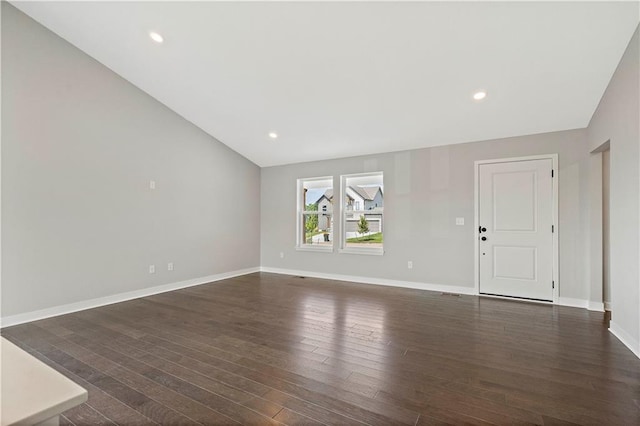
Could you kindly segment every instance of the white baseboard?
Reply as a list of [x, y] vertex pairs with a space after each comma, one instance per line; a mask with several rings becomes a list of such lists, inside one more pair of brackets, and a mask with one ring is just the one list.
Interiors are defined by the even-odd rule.
[[564, 297], [559, 297], [558, 300], [558, 305], [572, 307], [582, 308], [587, 309], [588, 307], [588, 301], [583, 299], [570, 298]]
[[[478, 295], [473, 287], [457, 286], [448, 285], [405, 281], [348, 275], [344, 275], [336, 274], [268, 267], [261, 267], [259, 271], [263, 272], [308, 277], [359, 283], [379, 285], [408, 288], [432, 291], [464, 294], [471, 295]], [[557, 304], [563, 306], [574, 307], [603, 312], [605, 307], [602, 303], [592, 302], [582, 299], [560, 297]], [[510, 300], [518, 300], [513, 298], [504, 298]]]
[[601, 302], [593, 302], [583, 299], [571, 298], [563, 297], [559, 297], [557, 304], [563, 306], [574, 307], [586, 309], [593, 311], [604, 312], [604, 304]]
[[605, 310], [605, 306], [603, 302], [597, 302], [589, 301], [588, 304], [587, 309], [591, 311], [604, 312]]
[[609, 331], [634, 353], [640, 359], [640, 342], [637, 341], [624, 330], [613, 321], [610, 321]]
[[259, 272], [260, 267], [254, 267], [245, 269], [227, 272], [153, 287], [102, 297], [74, 303], [62, 305], [35, 311], [0, 318], [0, 328], [7, 327], [24, 323], [43, 319], [102, 306], [166, 292], [222, 280], [252, 273]]
[[[439, 292], [454, 293], [470, 295], [477, 295], [474, 287], [458, 286], [366, 277], [277, 268], [267, 267], [253, 267], [189, 280], [92, 299], [1, 318], [0, 323], [0, 328], [11, 326], [102, 306], [184, 288], [208, 283], [257, 272], [263, 272], [317, 278], [340, 281], [416, 289]], [[582, 308], [597, 311], [604, 311], [605, 304], [579, 299], [559, 297], [558, 305]], [[623, 338], [619, 337], [612, 324], [611, 332], [624, 343]]]
[[358, 283], [398, 287], [450, 293], [454, 293], [472, 295], [476, 295], [475, 290], [472, 286], [468, 287], [406, 281], [357, 276], [315, 272], [267, 267], [260, 267], [261, 272], [317, 278], [332, 280], [353, 282]]
[[558, 301], [558, 305], [572, 307], [587, 309], [591, 311], [604, 312], [604, 308], [605, 306], [603, 302], [595, 302], [583, 299], [559, 297]]

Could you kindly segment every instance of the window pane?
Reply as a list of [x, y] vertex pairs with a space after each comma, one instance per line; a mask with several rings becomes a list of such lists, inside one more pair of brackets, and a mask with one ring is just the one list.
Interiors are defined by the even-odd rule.
[[332, 215], [320, 214], [303, 214], [304, 244], [319, 245], [332, 245], [333, 238], [332, 231]]
[[383, 218], [384, 204], [383, 174], [381, 173], [375, 175], [346, 177], [344, 200], [345, 205], [344, 216], [344, 248], [351, 248], [358, 247], [379, 248], [383, 247], [383, 236], [384, 222]]
[[301, 181], [301, 205], [299, 206], [301, 217], [300, 244], [307, 245], [320, 245], [331, 246], [333, 241], [333, 178], [320, 178]]

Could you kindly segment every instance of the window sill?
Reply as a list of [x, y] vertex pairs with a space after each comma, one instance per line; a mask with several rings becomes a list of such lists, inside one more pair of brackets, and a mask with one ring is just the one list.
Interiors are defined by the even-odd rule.
[[300, 246], [296, 246], [295, 249], [297, 251], [321, 252], [326, 253], [332, 253], [333, 251], [333, 247], [331, 246], [320, 246], [306, 245], [302, 245]]
[[369, 255], [376, 255], [380, 256], [384, 254], [384, 248], [344, 248], [339, 249], [339, 253], [344, 254]]

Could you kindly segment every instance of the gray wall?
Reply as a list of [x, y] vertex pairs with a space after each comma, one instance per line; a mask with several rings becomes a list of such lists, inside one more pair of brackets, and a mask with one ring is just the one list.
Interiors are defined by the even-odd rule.
[[[259, 203], [260, 169], [85, 54], [2, 1], [2, 316], [9, 316], [50, 307], [259, 265]], [[149, 190], [149, 180], [157, 181], [157, 190]], [[156, 274], [148, 274], [148, 265], [156, 264]], [[174, 262], [175, 271], [167, 272], [167, 262]]]
[[[587, 300], [589, 295], [587, 286], [588, 196], [589, 155], [585, 129], [400, 152], [273, 167], [262, 169], [261, 234], [261, 264], [266, 267], [426, 283], [474, 287], [474, 160], [556, 153], [559, 153], [559, 200], [560, 297]], [[339, 188], [339, 175], [383, 170], [385, 194], [385, 253], [383, 257], [332, 253], [303, 252], [294, 250], [296, 230], [296, 178], [334, 175], [334, 189]], [[455, 217], [465, 217], [465, 226], [455, 226]], [[407, 260], [413, 260], [413, 269], [407, 269]]]
[[612, 319], [612, 329], [625, 333], [640, 355], [640, 278], [640, 180], [640, 96], [639, 38], [637, 29], [588, 127], [588, 141], [591, 149], [595, 149], [610, 139], [610, 260], [609, 265]]

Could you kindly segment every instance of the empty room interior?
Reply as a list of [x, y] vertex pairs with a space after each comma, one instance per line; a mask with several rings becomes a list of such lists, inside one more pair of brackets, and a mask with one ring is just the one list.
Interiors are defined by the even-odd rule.
[[640, 3], [636, 1], [578, 2], [106, 2], [1, 1], [1, 425], [487, 425], [640, 425]]

